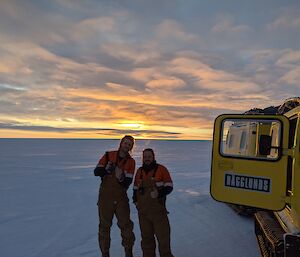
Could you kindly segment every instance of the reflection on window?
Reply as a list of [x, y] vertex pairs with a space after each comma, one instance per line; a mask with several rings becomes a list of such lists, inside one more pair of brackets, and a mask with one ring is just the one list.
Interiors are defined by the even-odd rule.
[[246, 145], [246, 132], [244, 131], [242, 131], [240, 142], [240, 150], [245, 149]]
[[231, 148], [233, 147], [234, 137], [234, 135], [230, 135], [230, 137], [228, 147]]
[[221, 149], [221, 153], [226, 156], [235, 156], [248, 158], [271, 159], [277, 159], [279, 156], [279, 150], [281, 139], [281, 123], [277, 120], [267, 120], [259, 119], [255, 120], [241, 119], [227, 119], [223, 121], [222, 126]]

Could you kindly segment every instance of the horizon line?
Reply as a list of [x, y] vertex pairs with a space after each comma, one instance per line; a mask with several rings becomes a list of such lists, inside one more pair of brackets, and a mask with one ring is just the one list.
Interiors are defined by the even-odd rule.
[[[119, 140], [122, 138], [47, 138], [43, 137], [39, 138], [38, 137], [30, 138], [23, 138], [3, 137], [5, 138], [0, 137], [0, 140], [9, 139], [24, 139], [28, 140], [39, 139], [52, 140], [50, 139], [57, 140]], [[175, 141], [212, 141], [212, 139], [186, 139], [162, 138], [135, 138], [135, 140], [156, 140]]]

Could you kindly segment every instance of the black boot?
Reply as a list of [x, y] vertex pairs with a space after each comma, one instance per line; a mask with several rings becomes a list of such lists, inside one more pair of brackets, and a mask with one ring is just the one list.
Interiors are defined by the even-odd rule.
[[102, 257], [110, 257], [110, 256], [109, 252], [104, 252], [106, 253], [102, 253]]
[[125, 248], [125, 257], [133, 257], [132, 248]]

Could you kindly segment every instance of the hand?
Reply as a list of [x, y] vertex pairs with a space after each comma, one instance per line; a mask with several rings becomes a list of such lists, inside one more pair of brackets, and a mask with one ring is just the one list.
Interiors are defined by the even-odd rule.
[[105, 173], [105, 168], [100, 166], [97, 166], [94, 170], [94, 175], [96, 176], [100, 176], [101, 178], [104, 177]]
[[113, 171], [115, 167], [114, 168], [114, 163], [110, 161], [109, 161], [106, 166], [105, 168], [107, 172], [108, 173], [112, 173], [112, 171]]
[[153, 198], [153, 199], [158, 197], [158, 190], [155, 188], [154, 190], [150, 192], [151, 198]]
[[116, 167], [115, 170], [115, 175], [117, 179], [121, 182], [125, 179], [125, 176], [123, 170], [118, 167]]

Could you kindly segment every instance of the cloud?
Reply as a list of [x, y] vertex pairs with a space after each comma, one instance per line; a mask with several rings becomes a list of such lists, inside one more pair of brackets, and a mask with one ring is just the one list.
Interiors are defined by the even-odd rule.
[[0, 131], [9, 129], [10, 130], [17, 130], [35, 132], [51, 132], [68, 133], [72, 132], [79, 133], [99, 134], [107, 136], [111, 136], [123, 134], [129, 134], [135, 136], [144, 136], [144, 135], [156, 137], [157, 136], [164, 138], [176, 138], [180, 136], [181, 133], [156, 130], [152, 130], [126, 129], [102, 128], [84, 128], [80, 127], [76, 128], [72, 127], [64, 127], [42, 126], [37, 126], [25, 124], [17, 123], [6, 123], [0, 122]]
[[250, 26], [246, 25], [237, 25], [235, 24], [233, 16], [228, 14], [223, 14], [218, 16], [216, 24], [211, 28], [212, 33], [225, 35], [226, 33], [228, 37], [229, 36], [236, 36], [241, 34], [248, 33], [252, 31], [252, 29]]
[[80, 43], [80, 41], [92, 45], [101, 45], [106, 42], [115, 43], [124, 43], [127, 41], [131, 41], [129, 36], [134, 34], [137, 30], [138, 25], [133, 18], [129, 12], [121, 9], [122, 10], [113, 10], [106, 14], [99, 14], [95, 17], [82, 20], [75, 24], [72, 28], [72, 32], [67, 35], [72, 39]]
[[[103, 127], [109, 122], [117, 123], [125, 118], [129, 120], [145, 121], [150, 126], [169, 126], [169, 124], [182, 128], [187, 124], [196, 128], [202, 128], [206, 127], [205, 123], [210, 122], [212, 118], [222, 112], [222, 108], [214, 107], [222, 105], [226, 110], [241, 110], [245, 104], [240, 103], [239, 97], [244, 97], [245, 93], [257, 89], [255, 85], [236, 75], [219, 69], [215, 69], [201, 60], [201, 56], [183, 52], [167, 59], [162, 55], [151, 68], [140, 68], [128, 67], [128, 71], [117, 70], [94, 63], [79, 63], [74, 60], [56, 55], [42, 48], [30, 46], [31, 51], [26, 51], [26, 44], [19, 53], [35, 72], [35, 76], [42, 79], [44, 90], [37, 90], [41, 86], [28, 84], [29, 90], [19, 95], [10, 95], [9, 99], [14, 103], [19, 103], [12, 108], [3, 111], [3, 114], [11, 114], [20, 119], [21, 117], [45, 119], [54, 119], [58, 117], [62, 119], [75, 118], [79, 121], [86, 122], [99, 122]], [[228, 103], [228, 95], [232, 95], [232, 101]], [[163, 63], [159, 59], [164, 59]]]
[[5, 84], [1, 84], [0, 82], [0, 91], [13, 91], [11, 92], [19, 91], [26, 91], [27, 89], [23, 87], [21, 87]]
[[258, 40], [254, 28], [247, 24], [238, 24], [236, 20], [237, 15], [228, 13], [222, 13], [217, 15], [214, 24], [210, 29], [208, 40], [208, 48], [214, 48], [218, 51], [230, 51], [228, 50], [236, 51], [248, 47], [252, 47], [252, 43]]
[[286, 49], [278, 59], [275, 64], [278, 68], [282, 70], [280, 74], [279, 82], [282, 84], [286, 84], [293, 85], [296, 87], [299, 87], [300, 71], [300, 67], [299, 69], [300, 63], [300, 51], [295, 51], [290, 49]]
[[191, 43], [200, 42], [199, 38], [195, 35], [191, 33], [186, 32], [181, 24], [175, 20], [166, 19], [159, 24], [155, 30], [155, 32], [156, 36], [160, 39], [166, 39], [171, 41], [170, 43], [174, 40], [180, 41], [183, 42]]
[[165, 90], [165, 89], [169, 89], [180, 88], [185, 86], [185, 82], [181, 79], [174, 77], [167, 77], [165, 78], [158, 78], [150, 81], [146, 83], [146, 87], [149, 88], [154, 89], [152, 88], [157, 89], [159, 88]]
[[[58, 0], [54, 1], [0, 2], [0, 54], [1, 58], [0, 71], [0, 122], [8, 119], [12, 122], [23, 124], [25, 131], [29, 123], [40, 131], [72, 133], [67, 124], [74, 124], [79, 128], [97, 128], [105, 130], [79, 132], [86, 133], [106, 133], [105, 128], [113, 129], [110, 133], [122, 132], [117, 125], [123, 122], [144, 124], [143, 130], [134, 132], [141, 135], [174, 136], [165, 133], [178, 133], [175, 137], [208, 133], [216, 116], [224, 112], [242, 112], [251, 108], [277, 103], [288, 96], [296, 93], [298, 88], [300, 56], [296, 36], [287, 33], [286, 44], [294, 43], [294, 47], [281, 47], [285, 44], [271, 45], [282, 34], [275, 31], [285, 27], [296, 29], [297, 21], [296, 10], [290, 17], [282, 11], [266, 32], [259, 36], [260, 28], [266, 28], [266, 20], [272, 20], [269, 11], [262, 17], [259, 12], [256, 20], [243, 12], [233, 13], [231, 4], [224, 10], [209, 4], [199, 11], [194, 7], [202, 4], [182, 4], [176, 5], [168, 1], [150, 3], [121, 1], [79, 1]], [[278, 13], [278, 7], [274, 9], [271, 14]], [[221, 10], [228, 13], [217, 15]], [[235, 5], [234, 11], [242, 7]], [[147, 12], [142, 9], [148, 6]]]
[[267, 29], [271, 31], [275, 30], [290, 29], [300, 29], [300, 21], [299, 10], [295, 9], [287, 8], [283, 8], [277, 18], [273, 21], [271, 23], [267, 24]]
[[[6, 85], [20, 85], [19, 87], [28, 89], [17, 94], [6, 94], [6, 101], [1, 103], [3, 115], [12, 115], [18, 120], [22, 118], [33, 119], [37, 118], [45, 121], [54, 120], [75, 119], [79, 122], [90, 122], [92, 127], [99, 123], [101, 127], [119, 123], [123, 120], [134, 121], [144, 121], [147, 126], [164, 127], [171, 131], [170, 125], [182, 129], [187, 126], [194, 129], [202, 129], [211, 128], [214, 117], [223, 112], [241, 112], [268, 100], [268, 96], [260, 96], [262, 86], [252, 81], [251, 76], [258, 71], [255, 67], [246, 75], [239, 72], [226, 71], [226, 67], [219, 64], [219, 68], [215, 68], [216, 56], [210, 57], [188, 51], [177, 52], [172, 55], [157, 54], [156, 59], [149, 67], [137, 67], [133, 57], [128, 66], [124, 69], [109, 67], [96, 62], [84, 63], [49, 52], [47, 49], [30, 44], [24, 44], [18, 43], [15, 58], [19, 57], [17, 64], [20, 68], [25, 62], [33, 73], [25, 75], [20, 79], [13, 75], [9, 75], [9, 80], [15, 82]], [[263, 64], [268, 57], [272, 63], [276, 58], [270, 53], [259, 60], [255, 58], [261, 54], [252, 55], [250, 59]], [[13, 44], [9, 46], [4, 45], [5, 51], [12, 52], [16, 48]], [[141, 49], [135, 49], [137, 55]], [[5, 106], [11, 106], [8, 110]], [[33, 78], [35, 83], [31, 83]]]
[[132, 65], [142, 65], [144, 64], [149, 65], [150, 62], [156, 61], [159, 59], [160, 55], [159, 51], [158, 51], [150, 44], [146, 42], [142, 45], [133, 43], [127, 44], [129, 43], [114, 43], [102, 44], [100, 50], [119, 60], [125, 61], [129, 61]]
[[259, 86], [245, 78], [239, 76], [233, 73], [228, 72], [221, 69], [214, 69], [209, 65], [204, 63], [197, 59], [184, 57], [179, 57], [172, 60], [171, 64], [168, 69], [179, 74], [183, 74], [188, 77], [192, 80], [194, 85], [199, 89], [205, 89], [209, 90], [212, 94], [217, 92], [221, 90], [225, 93], [229, 93], [238, 94], [238, 89], [242, 93], [251, 92], [259, 90]]
[[[300, 73], [300, 67], [296, 67], [289, 71], [284, 74], [280, 79], [280, 81], [285, 82], [289, 84], [297, 86], [298, 91], [299, 89]], [[298, 93], [299, 95], [299, 92]]]
[[287, 49], [283, 51], [281, 56], [280, 57], [276, 62], [276, 64], [278, 67], [287, 68], [287, 69], [292, 68], [299, 67], [300, 63], [300, 51], [296, 51], [291, 49]]
[[49, 11], [51, 10], [55, 10], [56, 3], [54, 1], [46, 3], [42, 1], [38, 3], [31, 1], [0, 1], [0, 23], [1, 28], [0, 37], [2, 41], [4, 37], [16, 42], [31, 42], [33, 41], [37, 44], [45, 44], [62, 43], [64, 42], [65, 32], [68, 31], [73, 22], [60, 12]]
[[249, 78], [259, 86], [259, 90], [261, 94], [267, 97], [261, 104], [262, 107], [270, 103], [269, 105], [276, 105], [281, 104], [284, 99], [292, 96], [299, 95], [297, 82], [299, 70], [298, 69], [300, 63], [298, 51], [290, 49], [260, 49], [258, 50], [248, 51], [242, 54], [247, 61], [240, 73], [241, 76]]

